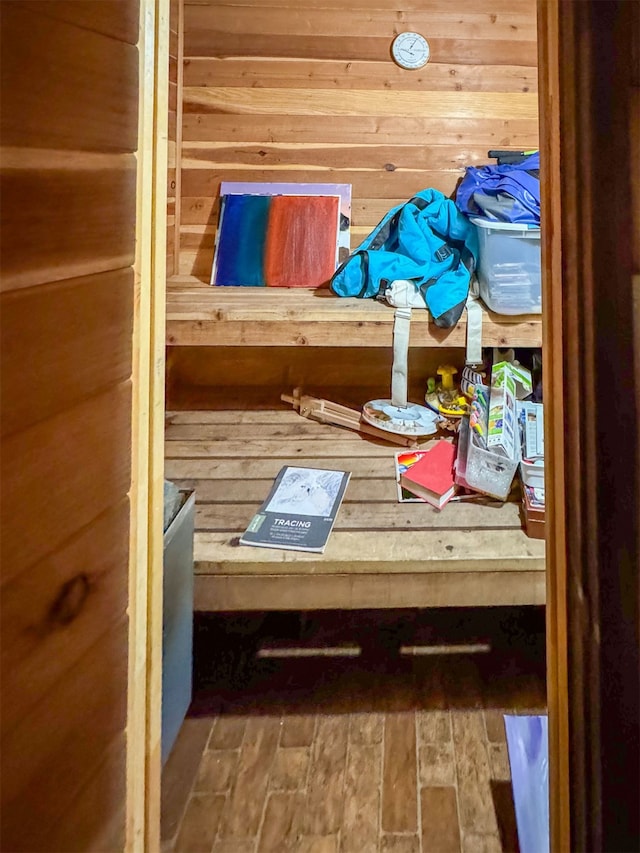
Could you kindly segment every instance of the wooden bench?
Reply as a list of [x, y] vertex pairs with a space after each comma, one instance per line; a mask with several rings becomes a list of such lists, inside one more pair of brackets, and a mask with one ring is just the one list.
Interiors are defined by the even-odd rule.
[[[302, 288], [288, 289], [284, 295], [280, 288], [211, 287], [195, 277], [182, 276], [169, 279], [167, 290], [167, 345], [172, 346], [232, 346], [371, 347], [390, 346], [394, 310], [372, 299], [337, 298], [328, 291]], [[541, 318], [534, 315], [507, 317], [483, 311], [483, 345], [499, 347], [541, 347]], [[412, 315], [410, 346], [449, 347], [464, 347], [466, 343], [466, 314], [453, 329], [443, 330], [428, 322], [427, 312], [416, 310]]]
[[[393, 456], [398, 447], [347, 430], [307, 420], [284, 405], [258, 409], [217, 405], [215, 410], [168, 412], [166, 435], [166, 476], [181, 486], [196, 490], [195, 577], [195, 608], [209, 611], [507, 605], [545, 603], [544, 544], [523, 534], [518, 503], [492, 504], [451, 503], [440, 513], [425, 504], [397, 503]], [[274, 291], [267, 289], [213, 288], [192, 278], [182, 278], [169, 281], [167, 312], [167, 344], [172, 347], [279, 347], [387, 347], [390, 343], [393, 311], [372, 301], [342, 299], [309, 290]], [[352, 478], [324, 555], [240, 546], [237, 539], [266, 495], [278, 470], [287, 463], [352, 471]], [[484, 345], [540, 346], [540, 317], [509, 318], [485, 313], [483, 325]], [[437, 330], [416, 311], [411, 344], [436, 347], [464, 347], [465, 321], [450, 331]]]

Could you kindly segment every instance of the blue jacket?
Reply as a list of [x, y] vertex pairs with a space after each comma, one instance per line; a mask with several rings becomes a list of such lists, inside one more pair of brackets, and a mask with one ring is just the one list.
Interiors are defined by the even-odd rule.
[[539, 172], [540, 164], [539, 151], [516, 164], [490, 165], [466, 168], [465, 175], [457, 190], [455, 203], [462, 212], [469, 215], [482, 216], [497, 220], [518, 223], [540, 225], [540, 189]]
[[332, 291], [339, 296], [376, 297], [382, 294], [389, 283], [400, 278], [413, 281], [422, 294], [436, 325], [446, 328], [456, 325], [461, 315], [467, 298], [470, 280], [477, 258], [477, 237], [475, 228], [457, 208], [454, 202], [435, 189], [426, 189], [419, 192], [409, 201], [390, 210], [372, 232], [335, 272], [330, 283]]

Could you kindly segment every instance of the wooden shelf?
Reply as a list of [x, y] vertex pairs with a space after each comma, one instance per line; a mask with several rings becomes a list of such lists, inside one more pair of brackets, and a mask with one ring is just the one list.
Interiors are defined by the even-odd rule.
[[[167, 415], [165, 475], [180, 486], [196, 490], [195, 577], [195, 609], [212, 611], [302, 609], [420, 607], [543, 604], [545, 596], [544, 543], [527, 537], [522, 531], [518, 503], [493, 504], [451, 503], [440, 512], [424, 504], [398, 504], [394, 476], [394, 447], [344, 429], [309, 421], [292, 411], [225, 411], [215, 412], [180, 412]], [[240, 546], [237, 540], [268, 491], [275, 476], [284, 463], [349, 470], [353, 475], [324, 555]]]
[[[182, 276], [169, 279], [167, 287], [167, 310], [166, 343], [171, 346], [290, 346], [373, 347], [390, 346], [392, 339], [393, 309], [371, 299], [337, 298], [327, 290], [263, 288], [212, 287], [195, 277]], [[540, 315], [508, 317], [485, 311], [483, 319], [483, 346], [540, 347], [542, 342], [542, 325]], [[443, 330], [428, 322], [427, 312], [415, 310], [412, 317], [410, 345], [416, 347], [464, 347], [466, 343], [466, 314], [454, 329]]]

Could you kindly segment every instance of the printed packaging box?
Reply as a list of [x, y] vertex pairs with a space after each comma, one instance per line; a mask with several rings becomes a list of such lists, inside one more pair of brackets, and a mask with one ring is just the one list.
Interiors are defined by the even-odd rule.
[[524, 367], [507, 362], [500, 362], [492, 366], [487, 434], [487, 448], [502, 454], [509, 459], [519, 459], [519, 437], [516, 406], [516, 400], [521, 399], [531, 393], [532, 387], [531, 372]]

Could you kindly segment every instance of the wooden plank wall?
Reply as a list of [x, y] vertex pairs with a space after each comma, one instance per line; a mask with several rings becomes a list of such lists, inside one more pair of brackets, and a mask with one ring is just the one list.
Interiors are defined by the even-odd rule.
[[2, 288], [1, 303], [2, 488], [1, 655], [2, 850], [17, 851], [123, 850], [128, 637], [127, 621], [132, 339], [138, 101], [138, 0], [4, 0], [0, 3], [2, 64], [1, 247]]
[[[264, 408], [290, 407], [279, 400], [282, 393], [290, 394], [295, 387], [301, 387], [314, 396], [325, 397], [344, 405], [358, 408], [367, 400], [390, 396], [392, 357], [392, 339], [390, 330], [387, 348], [283, 347], [171, 347], [168, 358], [167, 408], [172, 409], [215, 409], [230, 406]], [[428, 376], [436, 376], [437, 367], [443, 363], [455, 365], [461, 371], [464, 365], [464, 349], [411, 347], [408, 356], [408, 399], [420, 402], [424, 397]]]
[[[358, 244], [390, 207], [431, 186], [451, 195], [465, 165], [485, 162], [488, 148], [530, 148], [538, 145], [536, 12], [534, 0], [405, 0], [306, 0], [303, 4], [290, 0], [184, 0], [184, 43], [179, 272], [206, 279], [210, 275], [217, 211], [216, 197], [221, 179], [350, 182], [353, 190], [352, 245]], [[396, 32], [417, 29], [430, 41], [431, 62], [418, 71], [401, 70], [390, 59], [390, 44]]]

